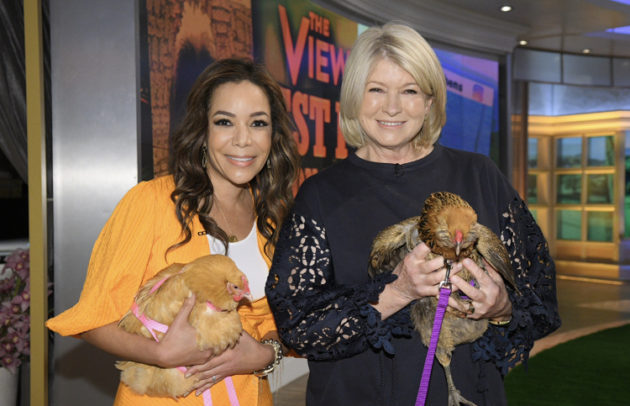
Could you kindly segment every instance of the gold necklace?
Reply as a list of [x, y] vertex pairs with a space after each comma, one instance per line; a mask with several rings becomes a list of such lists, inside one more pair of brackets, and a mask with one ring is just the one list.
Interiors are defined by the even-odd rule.
[[[215, 204], [224, 221], [226, 228], [228, 227], [229, 223], [216, 199], [215, 200]], [[231, 244], [238, 241], [238, 237], [230, 232], [230, 230], [226, 230], [228, 235], [228, 240]]]

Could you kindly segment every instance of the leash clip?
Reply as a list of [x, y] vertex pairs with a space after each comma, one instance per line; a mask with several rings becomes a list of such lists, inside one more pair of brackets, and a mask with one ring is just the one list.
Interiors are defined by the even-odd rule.
[[451, 290], [452, 286], [451, 282], [450, 281], [451, 261], [445, 259], [444, 262], [444, 266], [446, 267], [446, 271], [445, 278], [444, 280], [440, 282], [439, 287], [440, 289], [445, 288]]

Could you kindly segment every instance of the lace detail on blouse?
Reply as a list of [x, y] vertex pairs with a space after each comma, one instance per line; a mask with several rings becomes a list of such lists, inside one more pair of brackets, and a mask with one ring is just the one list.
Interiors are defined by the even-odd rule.
[[473, 344], [473, 359], [491, 361], [496, 363], [503, 375], [518, 363], [522, 361], [526, 362], [535, 340], [549, 334], [560, 326], [560, 321], [557, 305], [554, 262], [550, 256], [547, 242], [524, 202], [517, 196], [509, 205], [501, 220], [501, 239], [508, 250], [520, 294], [507, 286], [513, 309], [511, 323], [503, 327], [490, 325], [485, 335]]
[[275, 252], [274, 258], [266, 288], [267, 298], [274, 313], [280, 337], [290, 348], [312, 360], [324, 360], [344, 358], [363, 352], [370, 346], [393, 354], [393, 348], [390, 342], [392, 334], [405, 334], [404, 329], [390, 327], [393, 317], [381, 322], [380, 313], [369, 304], [376, 302], [385, 285], [396, 277], [389, 273], [360, 286], [342, 286], [335, 284], [331, 256], [326, 237], [326, 230], [314, 220], [294, 213], [284, 224]]

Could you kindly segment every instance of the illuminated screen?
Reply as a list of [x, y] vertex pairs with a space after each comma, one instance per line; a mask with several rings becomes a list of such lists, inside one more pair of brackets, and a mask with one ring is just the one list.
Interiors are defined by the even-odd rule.
[[499, 66], [497, 61], [464, 55], [434, 48], [444, 70], [447, 83], [447, 119], [440, 138], [439, 143], [445, 146], [481, 153], [488, 156], [494, 155], [493, 146], [498, 144], [499, 118], [498, 91], [499, 86], [498, 71]]

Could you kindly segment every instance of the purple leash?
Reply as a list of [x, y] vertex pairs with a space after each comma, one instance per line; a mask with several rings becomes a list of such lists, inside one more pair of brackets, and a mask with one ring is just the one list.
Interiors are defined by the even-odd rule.
[[436, 310], [429, 348], [426, 356], [420, 385], [416, 401], [415, 406], [421, 406], [425, 405], [432, 370], [433, 362], [440, 334], [442, 324], [446, 308], [448, 304], [448, 299], [451, 293], [451, 284], [449, 278], [450, 270], [450, 266], [448, 263], [445, 280], [440, 283], [440, 294]]

